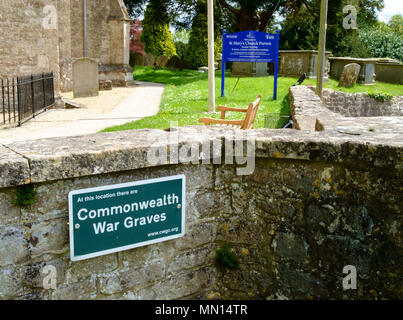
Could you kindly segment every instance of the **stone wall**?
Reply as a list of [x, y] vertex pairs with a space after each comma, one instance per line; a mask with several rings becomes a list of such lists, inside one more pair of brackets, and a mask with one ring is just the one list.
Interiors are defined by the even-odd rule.
[[[239, 176], [236, 169], [243, 165], [224, 163], [225, 142], [240, 139], [237, 132], [230, 129], [200, 126], [174, 129], [178, 140], [169, 140], [169, 132], [157, 130], [140, 130], [16, 143], [0, 147], [0, 297], [4, 299], [236, 299], [372, 299], [376, 298], [401, 299], [401, 267], [402, 179], [403, 133], [375, 132], [373, 136], [345, 136], [331, 130], [318, 132], [289, 130], [255, 130], [247, 132], [248, 141], [255, 144], [254, 172], [246, 176]], [[70, 262], [68, 238], [68, 194], [71, 190], [173, 175], [186, 174], [186, 236], [182, 238], [78, 262]], [[213, 142], [222, 142], [198, 164], [171, 163], [169, 158], [155, 166], [146, 157], [151, 145], [185, 148], [191, 144], [198, 147]], [[240, 270], [221, 269], [214, 262], [215, 249], [227, 242], [240, 260]], [[24, 209], [12, 204], [17, 187], [31, 182], [37, 193], [36, 202]], [[356, 266], [358, 274], [357, 290], [342, 290], [343, 268], [346, 264]], [[57, 289], [45, 290], [42, 286], [42, 267], [53, 264], [57, 270]]]
[[323, 89], [322, 101], [328, 109], [347, 117], [370, 117], [393, 116], [403, 116], [403, 96], [394, 96], [391, 101], [381, 102], [376, 100], [365, 93], [347, 93], [339, 91], [335, 91], [330, 89]]
[[339, 80], [345, 65], [352, 63], [358, 63], [361, 67], [360, 74], [357, 82], [364, 84], [372, 84], [376, 81], [397, 84], [403, 84], [403, 64], [397, 60], [386, 58], [362, 58], [340, 57], [332, 57], [329, 59], [331, 64], [330, 73], [330, 77], [334, 79]]
[[[53, 0], [18, 0], [6, 1], [2, 0], [0, 3], [0, 40], [1, 44], [0, 51], [0, 78], [23, 76], [53, 71], [56, 79], [59, 72], [59, 64], [58, 41], [59, 34], [57, 28], [43, 28], [44, 19], [50, 14], [43, 11], [45, 6], [54, 4]], [[55, 80], [55, 89], [56, 93], [60, 88], [60, 82]]]
[[[0, 49], [0, 78], [20, 76], [53, 71], [55, 75], [55, 89], [56, 93], [72, 90], [72, 64], [74, 60], [83, 57], [84, 36], [83, 25], [83, 0], [2, 0], [0, 4], [0, 40], [3, 45]], [[133, 83], [132, 69], [129, 65], [129, 39], [130, 18], [125, 8], [123, 0], [87, 0], [87, 56], [97, 61], [100, 67], [100, 80], [112, 80], [114, 84], [120, 86]]]
[[371, 131], [395, 134], [402, 133], [403, 123], [402, 109], [403, 97], [399, 96], [395, 97], [389, 102], [381, 103], [363, 93], [353, 94], [338, 92], [328, 89], [324, 89], [322, 100], [315, 94], [315, 87], [298, 86], [290, 87], [290, 107], [295, 129], [315, 131], [334, 130], [338, 132], [342, 131], [346, 134], [361, 136], [370, 139], [375, 142], [380, 137]]
[[[316, 78], [317, 72], [317, 67], [318, 63], [317, 58], [318, 52], [314, 50], [280, 50], [279, 53], [280, 58], [279, 65], [279, 76], [292, 76], [299, 77], [305, 73], [308, 78]], [[324, 75], [326, 82], [328, 79], [328, 75], [330, 67], [329, 58], [332, 52], [326, 51], [326, 58]]]
[[403, 63], [386, 63], [378, 62], [376, 65], [376, 77], [378, 81], [403, 85]]

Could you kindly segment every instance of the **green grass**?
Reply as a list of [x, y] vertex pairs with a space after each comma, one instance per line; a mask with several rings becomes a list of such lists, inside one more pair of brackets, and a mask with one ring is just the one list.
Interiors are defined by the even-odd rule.
[[[219, 114], [208, 114], [208, 73], [200, 73], [192, 70], [174, 71], [164, 69], [155, 71], [152, 67], [135, 67], [134, 80], [162, 83], [167, 85], [162, 98], [159, 114], [122, 125], [104, 129], [103, 132], [148, 128], [161, 129], [169, 128], [172, 122], [180, 126], [189, 125], [201, 125], [198, 121], [200, 117], [210, 117], [219, 118]], [[229, 72], [226, 77], [226, 86], [225, 97], [221, 97], [221, 74], [216, 72], [216, 105], [223, 105], [235, 107], [245, 107], [261, 93], [262, 99], [255, 122], [255, 128], [264, 128], [264, 113], [290, 113], [289, 100], [289, 87], [297, 82], [297, 78], [289, 77], [279, 77], [277, 100], [273, 101], [273, 76], [265, 77], [241, 78], [236, 86], [238, 78], [231, 76]], [[374, 86], [357, 85], [352, 88], [339, 88], [337, 81], [331, 80], [323, 86], [328, 88], [350, 92], [374, 92], [381, 91], [396, 95], [401, 95], [403, 86], [382, 83], [378, 83]], [[243, 119], [245, 114], [229, 112], [226, 118], [231, 119]], [[307, 79], [303, 84], [315, 84], [315, 80]]]
[[[356, 84], [350, 88], [338, 87], [338, 81], [330, 79], [328, 83], [324, 83], [324, 87], [339, 91], [350, 93], [369, 93], [373, 94], [380, 93], [388, 93], [393, 96], [403, 96], [403, 85], [396, 84], [392, 84], [380, 82], [376, 81], [375, 85], [368, 85]], [[316, 79], [306, 79], [302, 85], [316, 85]]]

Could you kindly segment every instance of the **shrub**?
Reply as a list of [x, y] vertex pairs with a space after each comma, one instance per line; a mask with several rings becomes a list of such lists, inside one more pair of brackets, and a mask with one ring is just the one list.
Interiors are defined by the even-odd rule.
[[15, 198], [13, 203], [18, 206], [25, 208], [34, 203], [36, 199], [36, 191], [35, 191], [33, 186], [29, 184], [30, 185], [26, 185], [16, 188], [15, 191]]
[[399, 33], [394, 31], [384, 24], [380, 23], [377, 27], [360, 30], [359, 35], [360, 40], [364, 45], [369, 53], [371, 57], [384, 57], [393, 58], [398, 60], [403, 61], [403, 35]]
[[143, 31], [141, 39], [145, 46], [145, 51], [154, 55], [157, 57], [163, 55], [169, 58], [177, 54], [169, 27], [169, 19], [167, 11], [167, 5], [166, 0], [151, 0], [146, 9], [143, 22]]
[[184, 59], [186, 54], [188, 44], [185, 43], [181, 41], [176, 41], [175, 44], [176, 51], [179, 58]]
[[216, 250], [216, 262], [219, 266], [224, 267], [226, 267], [230, 269], [239, 269], [239, 261], [237, 257], [231, 250], [228, 244], [226, 244], [221, 248]]
[[368, 93], [369, 96], [376, 100], [380, 102], [390, 101], [393, 97], [394, 96], [386, 92], [376, 92], [374, 93]]
[[[207, 66], [208, 62], [208, 34], [207, 11], [207, 5], [205, 1], [199, 1], [196, 6], [196, 14], [192, 21], [192, 29], [190, 33], [190, 37], [185, 56], [186, 61], [191, 69], [197, 69], [202, 66]], [[215, 32], [215, 59], [217, 59], [222, 47], [221, 42], [221, 38], [218, 34], [218, 32]]]
[[144, 48], [144, 44], [141, 42], [141, 38], [143, 30], [142, 23], [139, 19], [134, 19], [136, 20], [131, 21], [130, 28], [130, 52], [131, 54], [140, 53], [143, 55], [145, 54]]

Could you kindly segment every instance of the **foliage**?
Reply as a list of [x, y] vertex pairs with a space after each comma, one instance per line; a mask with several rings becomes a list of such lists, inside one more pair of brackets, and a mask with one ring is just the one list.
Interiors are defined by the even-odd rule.
[[188, 45], [189, 44], [180, 41], [176, 41], [175, 43], [176, 53], [177, 51], [177, 56], [181, 59], [185, 59], [187, 49]]
[[381, 92], [369, 92], [368, 95], [374, 99], [380, 102], [384, 102], [392, 100], [393, 96], [392, 94], [385, 92], [379, 91]]
[[217, 0], [217, 2], [224, 11], [229, 21], [232, 22], [233, 28], [228, 30], [230, 32], [234, 32], [250, 30], [257, 30], [266, 32], [275, 12], [280, 9], [292, 3], [298, 2], [298, 0], [241, 0], [235, 1], [221, 0]]
[[182, 30], [177, 32], [176, 32], [172, 35], [174, 41], [177, 54], [178, 57], [182, 59], [186, 59], [185, 58], [187, 47], [189, 42], [190, 32], [186, 30]]
[[[373, 27], [376, 23], [376, 10], [382, 8], [383, 4], [383, 0], [343, 0], [339, 1], [329, 1], [328, 16], [328, 23], [326, 47], [334, 56], [368, 57], [370, 53], [366, 46], [360, 39], [359, 29]], [[300, 2], [299, 6], [292, 8], [282, 24], [282, 29], [280, 35], [280, 49], [316, 49], [318, 44], [319, 24], [320, 0], [306, 0]], [[343, 21], [346, 15], [343, 11], [344, 5], [354, 5], [357, 9], [357, 29], [343, 29]]]
[[[186, 52], [185, 59], [191, 69], [197, 69], [202, 66], [207, 66], [208, 62], [208, 36], [207, 13], [207, 6], [206, 1], [199, 1], [196, 10], [196, 14], [192, 22], [192, 29], [190, 33], [189, 41]], [[215, 58], [217, 58], [219, 53], [221, 50], [221, 38], [217, 32], [215, 32]]]
[[359, 35], [360, 40], [366, 48], [370, 56], [375, 57], [384, 57], [393, 58], [398, 60], [403, 61], [403, 34], [398, 32], [394, 32], [390, 27], [385, 24], [381, 22], [374, 27], [360, 30]]
[[190, 34], [191, 33], [187, 30], [180, 30], [182, 31], [178, 31], [172, 34], [173, 41], [176, 42], [182, 42], [186, 44], [189, 42]]
[[15, 198], [13, 203], [18, 206], [25, 208], [29, 206], [35, 202], [36, 198], [36, 193], [37, 193], [34, 189], [33, 185], [29, 184], [16, 188], [15, 191]]
[[318, 20], [312, 19], [312, 16], [304, 6], [298, 13], [284, 20], [280, 32], [280, 49], [285, 50], [316, 50], [318, 46], [318, 34], [319, 24]]
[[[288, 10], [302, 0], [240, 0], [236, 1], [232, 0], [215, 0], [216, 5], [215, 10], [219, 15], [220, 25], [220, 29], [225, 29], [229, 32], [234, 32], [246, 30], [256, 30], [265, 31], [273, 19], [273, 13], [277, 10], [278, 13], [282, 8]], [[185, 29], [189, 29], [192, 20], [196, 14], [196, 10], [199, 0], [167, 0], [168, 4], [168, 13], [172, 25], [178, 30]], [[140, 17], [143, 13], [143, 8], [148, 1], [146, 0], [124, 0], [129, 13], [133, 17]]]
[[224, 246], [219, 249], [216, 250], [216, 262], [219, 266], [224, 267], [231, 269], [239, 269], [239, 261], [237, 257], [231, 250], [231, 249], [228, 244], [225, 244]]
[[156, 56], [164, 55], [170, 58], [176, 54], [176, 50], [169, 27], [169, 18], [167, 12], [167, 0], [150, 0], [150, 1], [145, 12], [143, 23], [143, 33], [141, 39], [145, 46], [145, 51]]
[[141, 41], [141, 36], [143, 31], [142, 22], [138, 19], [133, 19], [135, 20], [131, 21], [130, 28], [130, 52], [131, 54], [138, 53], [145, 54], [144, 48], [144, 44]]
[[393, 16], [392, 16], [389, 21], [388, 24], [389, 28], [394, 32], [398, 33], [403, 34], [403, 15], [401, 14], [397, 14]]

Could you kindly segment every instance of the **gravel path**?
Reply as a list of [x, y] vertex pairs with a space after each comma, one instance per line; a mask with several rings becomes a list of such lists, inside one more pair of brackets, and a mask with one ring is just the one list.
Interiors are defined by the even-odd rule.
[[123, 124], [132, 121], [157, 114], [164, 89], [164, 85], [153, 83], [141, 82], [137, 81], [136, 86], [123, 88], [115, 88], [111, 91], [100, 91], [99, 97], [81, 98], [73, 99], [72, 93], [63, 93], [63, 97], [83, 105], [86, 107], [75, 109], [51, 109], [41, 114], [19, 127], [0, 130], [0, 143], [6, 144], [12, 142], [54, 137], [72, 136], [95, 133], [107, 127]]

